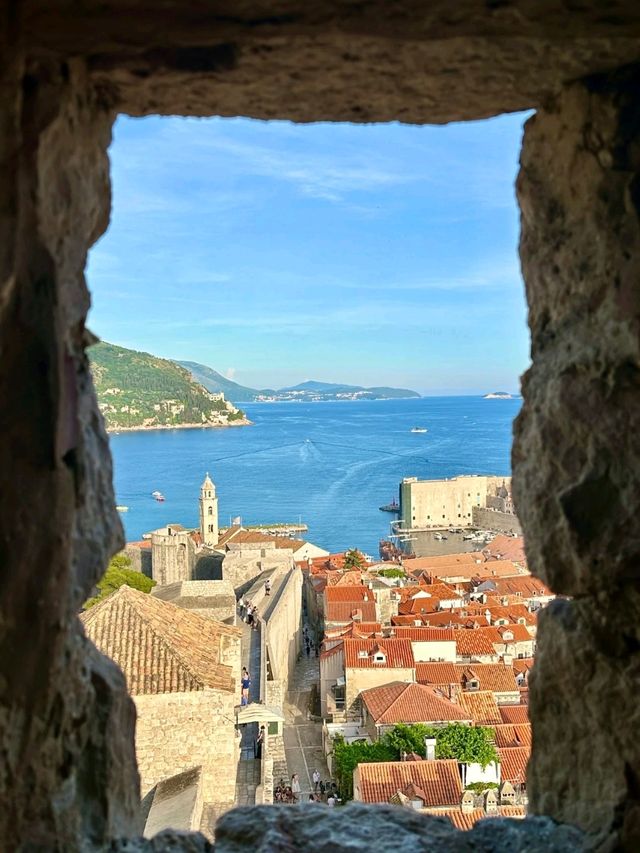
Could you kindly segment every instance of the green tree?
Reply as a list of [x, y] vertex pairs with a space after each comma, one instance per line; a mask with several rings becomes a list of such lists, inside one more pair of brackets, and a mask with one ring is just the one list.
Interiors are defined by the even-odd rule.
[[356, 549], [350, 549], [345, 553], [344, 566], [345, 569], [362, 569], [365, 565], [364, 557], [361, 552]]
[[436, 737], [437, 729], [420, 723], [411, 725], [403, 724], [398, 724], [390, 731], [383, 736], [383, 740], [386, 744], [394, 753], [394, 760], [398, 760], [403, 752], [414, 752], [424, 757], [425, 755], [425, 738], [430, 737]]
[[346, 743], [341, 735], [336, 735], [333, 740], [333, 761], [334, 773], [343, 801], [353, 799], [353, 771], [359, 763], [367, 763], [391, 761], [396, 760], [396, 754], [383, 740], [371, 744], [364, 741], [357, 741], [350, 743]]
[[397, 568], [390, 568], [388, 569], [384, 569], [378, 572], [378, 576], [379, 575], [389, 578], [396, 578], [405, 577], [405, 573], [403, 569]]
[[148, 594], [157, 583], [145, 575], [131, 568], [133, 562], [124, 554], [117, 554], [111, 560], [105, 573], [97, 585], [98, 594], [88, 599], [83, 606], [85, 610], [93, 606], [110, 595], [124, 584]]

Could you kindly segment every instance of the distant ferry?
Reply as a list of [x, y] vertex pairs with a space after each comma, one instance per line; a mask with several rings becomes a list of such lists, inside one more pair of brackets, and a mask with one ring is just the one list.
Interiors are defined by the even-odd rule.
[[415, 427], [410, 430], [411, 433], [426, 433], [428, 432], [427, 428], [421, 427]]
[[396, 499], [394, 498], [391, 503], [384, 505], [380, 506], [379, 509], [380, 511], [396, 513], [400, 513], [400, 506]]

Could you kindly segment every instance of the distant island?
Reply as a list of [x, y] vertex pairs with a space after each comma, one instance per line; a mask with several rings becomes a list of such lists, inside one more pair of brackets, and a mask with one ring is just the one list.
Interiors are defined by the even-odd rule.
[[172, 361], [107, 343], [101, 342], [91, 347], [88, 352], [99, 406], [109, 430], [156, 429], [183, 427], [220, 427], [245, 425], [249, 423], [243, 412], [226, 400], [223, 392], [213, 393], [193, 378], [189, 371]]
[[499, 392], [492, 392], [487, 394], [483, 396], [483, 399], [514, 399], [513, 395], [507, 392], [497, 391]]
[[354, 400], [371, 400], [417, 398], [422, 396], [413, 390], [393, 388], [384, 386], [366, 388], [361, 386], [313, 381], [306, 381], [295, 386], [278, 389], [252, 389], [229, 380], [208, 366], [189, 361], [181, 361], [176, 363], [189, 371], [195, 380], [212, 393], [222, 392], [228, 398], [238, 402], [275, 402], [288, 401], [311, 402]]

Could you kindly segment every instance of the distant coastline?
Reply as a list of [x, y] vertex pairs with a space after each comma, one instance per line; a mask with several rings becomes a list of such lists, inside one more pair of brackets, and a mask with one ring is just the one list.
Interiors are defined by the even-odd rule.
[[107, 434], [116, 434], [122, 432], [129, 432], [165, 430], [200, 429], [223, 429], [253, 425], [253, 422], [247, 419], [232, 421], [226, 424], [210, 423], [165, 424], [129, 426], [115, 426], [106, 428]]

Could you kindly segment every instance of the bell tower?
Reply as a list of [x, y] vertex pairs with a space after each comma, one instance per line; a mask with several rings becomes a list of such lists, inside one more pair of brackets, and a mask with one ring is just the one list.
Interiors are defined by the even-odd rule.
[[217, 545], [219, 537], [218, 516], [218, 500], [216, 496], [215, 487], [207, 472], [204, 482], [201, 487], [199, 503], [200, 513], [200, 531], [202, 536], [202, 540], [205, 545], [212, 546]]

